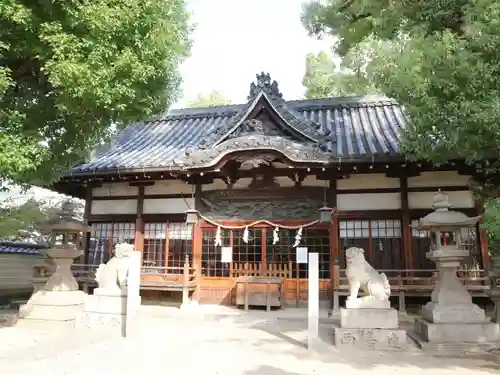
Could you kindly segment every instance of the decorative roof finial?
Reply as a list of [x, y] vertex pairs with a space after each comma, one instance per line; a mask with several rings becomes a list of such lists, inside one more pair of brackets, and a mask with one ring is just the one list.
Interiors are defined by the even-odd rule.
[[274, 95], [281, 98], [282, 95], [278, 87], [278, 83], [274, 79], [271, 83], [271, 78], [269, 73], [260, 72], [262, 73], [256, 75], [257, 80], [256, 83], [252, 82], [250, 86], [250, 92], [248, 97], [248, 101], [254, 99], [260, 91], [266, 92], [265, 93]]
[[439, 189], [437, 193], [434, 194], [433, 199], [433, 209], [437, 211], [448, 211], [451, 206], [449, 202], [449, 199], [447, 194], [442, 193], [440, 189]]

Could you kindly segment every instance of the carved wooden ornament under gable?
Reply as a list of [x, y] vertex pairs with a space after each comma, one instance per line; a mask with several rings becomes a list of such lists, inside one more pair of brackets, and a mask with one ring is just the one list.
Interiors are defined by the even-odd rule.
[[202, 206], [200, 211], [205, 216], [216, 219], [239, 220], [288, 220], [292, 219], [305, 220], [310, 220], [316, 217], [318, 208], [322, 205], [321, 199], [317, 199], [315, 195], [308, 194], [305, 188], [300, 195], [288, 196], [284, 195], [281, 189], [276, 188], [277, 184], [272, 187], [268, 185], [269, 181], [259, 181], [255, 179], [250, 183], [250, 188], [221, 190], [203, 192], [201, 198]]

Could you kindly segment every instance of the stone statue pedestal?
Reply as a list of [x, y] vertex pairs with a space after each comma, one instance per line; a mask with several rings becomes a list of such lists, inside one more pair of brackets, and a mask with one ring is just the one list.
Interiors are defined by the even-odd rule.
[[71, 272], [71, 265], [74, 259], [83, 253], [72, 246], [50, 248], [46, 251], [47, 255], [52, 258], [56, 266], [55, 272], [51, 275], [42, 289], [35, 292], [26, 304], [20, 307], [20, 322], [24, 320], [32, 322], [44, 322], [73, 323], [83, 310], [84, 306], [85, 293], [79, 290], [78, 284]]
[[439, 271], [437, 283], [431, 296], [431, 300], [422, 309], [422, 318], [415, 321], [414, 330], [423, 340], [434, 343], [470, 343], [494, 341], [500, 339], [499, 325], [488, 321], [484, 310], [473, 303], [471, 295], [456, 275], [461, 260], [468, 256], [468, 251], [455, 249], [451, 245], [449, 249], [444, 248], [426, 253], [427, 258], [435, 261]]
[[[99, 288], [94, 290], [94, 295], [87, 295], [85, 299], [85, 309], [76, 322], [75, 327], [81, 329], [92, 329], [112, 335], [125, 336], [125, 327], [127, 323], [127, 315], [129, 312], [127, 306], [127, 294], [125, 290], [119, 294], [110, 294], [105, 290], [99, 290]], [[134, 303], [138, 310], [141, 300], [139, 296]]]
[[400, 350], [406, 348], [406, 331], [399, 329], [398, 311], [392, 308], [340, 308], [340, 327], [334, 328], [334, 342], [337, 347], [345, 349], [349, 348], [379, 350]]
[[94, 289], [93, 295], [86, 296], [84, 310], [74, 326], [80, 329], [91, 329], [109, 335], [126, 337], [131, 330], [134, 318], [141, 304], [140, 289], [140, 271], [141, 253], [133, 250], [133, 246], [126, 244], [118, 244], [115, 250], [115, 256], [105, 265], [101, 265], [96, 275], [97, 280], [99, 284], [99, 288]]

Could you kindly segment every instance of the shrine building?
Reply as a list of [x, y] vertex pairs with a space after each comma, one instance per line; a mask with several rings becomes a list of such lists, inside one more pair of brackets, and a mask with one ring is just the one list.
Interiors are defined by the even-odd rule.
[[[411, 227], [419, 219], [432, 211], [433, 195], [440, 190], [447, 195], [453, 209], [474, 216], [480, 213], [470, 189], [470, 182], [477, 170], [458, 160], [436, 167], [427, 162], [409, 162], [399, 152], [399, 146], [406, 122], [403, 109], [395, 101], [384, 97], [350, 97], [286, 101], [269, 75], [262, 72], [250, 86], [248, 101], [242, 104], [205, 108], [175, 109], [160, 117], [128, 126], [107, 147], [96, 152], [88, 162], [75, 166], [54, 185], [55, 191], [86, 199], [85, 219], [94, 230], [85, 242], [85, 264], [97, 265], [108, 260], [116, 243], [123, 242], [133, 243], [142, 254], [143, 278], [160, 282], [166, 274], [181, 274], [186, 255], [195, 272], [194, 300], [213, 303], [234, 303], [235, 280], [242, 276], [277, 277], [283, 279], [283, 300], [307, 300], [307, 266], [300, 258], [304, 251], [319, 253], [320, 299], [329, 300], [338, 283], [339, 274], [345, 267], [344, 249], [353, 246], [364, 248], [367, 262], [388, 275], [434, 270], [435, 265], [424, 257], [430, 246], [427, 234]], [[484, 232], [478, 228], [462, 230], [463, 241], [470, 251], [470, 258], [464, 268], [468, 277], [484, 269], [487, 258]]]

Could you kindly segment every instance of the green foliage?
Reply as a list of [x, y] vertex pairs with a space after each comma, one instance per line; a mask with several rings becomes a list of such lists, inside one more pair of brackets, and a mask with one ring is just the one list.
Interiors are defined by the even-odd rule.
[[[37, 231], [37, 224], [53, 218], [59, 215], [62, 203], [64, 202], [63, 197], [59, 200], [54, 200], [36, 199], [32, 198], [21, 204], [17, 204], [11, 198], [0, 202], [0, 240], [14, 240], [28, 237], [37, 238], [41, 235]], [[74, 203], [76, 211], [74, 213], [75, 217], [81, 218], [84, 210], [84, 202], [73, 198], [71, 203]]]
[[16, 205], [11, 202], [0, 206], [0, 238], [18, 237], [20, 231], [34, 232], [36, 229], [36, 223], [48, 219], [51, 213], [51, 210], [40, 202], [32, 199], [21, 205]]
[[381, 43], [366, 70], [369, 78], [382, 92], [404, 104], [409, 123], [401, 150], [412, 160], [429, 160], [437, 164], [452, 159], [462, 158], [469, 162], [491, 158], [497, 158], [500, 152], [500, 32], [500, 2], [496, 0], [402, 0], [398, 1], [382, 0], [330, 0], [310, 3], [304, 8], [303, 19], [310, 33], [317, 35], [327, 33], [339, 38], [335, 50], [343, 56], [370, 38]]
[[486, 210], [484, 216], [484, 221], [482, 225], [487, 231], [488, 239], [488, 246], [491, 254], [500, 255], [500, 198], [492, 198], [487, 201], [485, 205]]
[[162, 112], [177, 98], [180, 81], [178, 66], [189, 50], [188, 34], [190, 29], [184, 0], [97, 0], [28, 2], [21, 0], [0, 0], [0, 138], [0, 179], [18, 183], [31, 182], [50, 182], [60, 171], [85, 158], [93, 147], [105, 141], [111, 124], [122, 126]]
[[187, 108], [196, 108], [211, 107], [227, 105], [231, 104], [230, 100], [224, 98], [223, 94], [215, 89], [208, 93], [198, 93], [197, 98], [193, 101], [187, 104]]
[[306, 88], [306, 97], [310, 99], [334, 97], [339, 96], [376, 94], [377, 90], [368, 79], [364, 70], [365, 66], [359, 63], [363, 61], [361, 53], [357, 53], [358, 58], [354, 58], [354, 53], [343, 59], [342, 69], [337, 66], [327, 52], [323, 51], [317, 55], [308, 54], [306, 58], [306, 71], [302, 83]]

